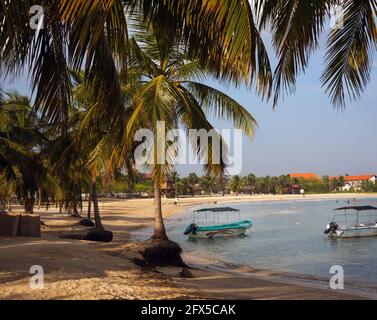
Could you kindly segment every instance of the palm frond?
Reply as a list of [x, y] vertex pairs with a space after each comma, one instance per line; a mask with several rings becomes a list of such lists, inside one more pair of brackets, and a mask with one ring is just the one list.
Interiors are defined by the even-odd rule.
[[203, 106], [204, 110], [220, 119], [229, 120], [233, 121], [236, 127], [243, 130], [249, 137], [253, 137], [257, 123], [253, 116], [240, 104], [232, 98], [220, 91], [216, 89], [198, 82], [190, 81], [184, 84], [195, 97], [198, 100], [199, 104]]
[[330, 95], [332, 103], [336, 106], [345, 107], [346, 94], [351, 101], [358, 98], [364, 91], [370, 79], [370, 75], [373, 63], [373, 52], [376, 48], [377, 42], [377, 29], [376, 25], [377, 11], [377, 1], [353, 1], [349, 0], [344, 3], [343, 15], [340, 18], [342, 23], [342, 27], [333, 29], [330, 33], [327, 46], [326, 59], [327, 63], [321, 79], [326, 91]]
[[295, 88], [297, 75], [301, 72], [305, 71], [311, 54], [318, 46], [318, 39], [323, 29], [324, 23], [330, 8], [328, 0], [311, 0], [307, 1], [293, 0], [255, 0], [255, 9], [260, 30], [267, 29], [271, 29], [273, 33], [273, 42], [278, 58], [278, 63], [274, 73], [273, 96], [273, 104], [275, 108], [281, 95], [294, 92]]
[[166, 37], [173, 33], [183, 34], [183, 38], [188, 46], [189, 58], [198, 58], [201, 64], [209, 70], [214, 76], [224, 81], [232, 81], [236, 84], [245, 83], [249, 85], [255, 82], [260, 93], [267, 94], [271, 85], [271, 71], [268, 56], [258, 31], [256, 27], [249, 2], [245, 0], [182, 0], [178, 2], [174, 0], [146, 1], [140, 2], [136, 0], [129, 1], [131, 6], [141, 8], [148, 22], [153, 24], [155, 29], [159, 28]]

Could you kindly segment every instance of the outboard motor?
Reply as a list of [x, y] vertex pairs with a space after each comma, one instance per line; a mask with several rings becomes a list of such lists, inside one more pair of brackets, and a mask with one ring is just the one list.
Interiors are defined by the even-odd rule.
[[335, 222], [331, 222], [327, 227], [324, 232], [324, 234], [326, 234], [335, 233], [339, 228], [338, 224]]
[[198, 229], [199, 228], [197, 224], [193, 223], [189, 225], [186, 229], [184, 233], [184, 235], [195, 234]]

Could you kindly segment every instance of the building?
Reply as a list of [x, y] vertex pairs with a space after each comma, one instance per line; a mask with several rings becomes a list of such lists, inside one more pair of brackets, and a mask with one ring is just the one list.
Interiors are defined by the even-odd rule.
[[295, 184], [291, 186], [290, 191], [291, 194], [300, 194], [301, 192], [301, 187], [299, 185]]
[[321, 180], [321, 178], [317, 175], [314, 173], [291, 173], [289, 174], [288, 174], [291, 178], [296, 179], [313, 180]]
[[346, 176], [344, 177], [345, 181], [345, 186], [341, 190], [348, 191], [352, 189], [356, 190], [360, 190], [363, 183], [368, 182], [376, 183], [377, 179], [377, 176], [373, 174], [368, 174], [366, 175], [350, 176]]

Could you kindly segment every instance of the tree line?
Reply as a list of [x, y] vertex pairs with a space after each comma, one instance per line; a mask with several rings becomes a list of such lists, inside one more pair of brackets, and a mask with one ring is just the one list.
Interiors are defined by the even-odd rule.
[[[341, 189], [345, 186], [345, 176], [334, 178], [328, 176], [324, 176], [320, 179], [311, 179], [293, 178], [289, 175], [256, 177], [253, 173], [245, 176], [224, 177], [220, 180], [205, 174], [201, 176], [195, 173], [191, 173], [183, 177], [174, 171], [167, 178], [168, 183], [163, 185], [168, 189], [168, 196], [193, 196], [198, 195], [227, 194], [289, 194], [294, 193], [291, 186], [296, 186], [296, 193], [303, 189], [305, 193], [314, 194], [340, 192], [347, 192]], [[153, 186], [150, 181], [142, 173], [137, 173], [134, 177], [134, 181], [130, 182], [128, 176], [120, 174], [110, 185], [101, 187], [101, 192], [105, 193], [118, 193], [133, 192], [146, 194], [150, 194], [153, 190]], [[359, 190], [349, 190], [353, 192], [359, 191], [364, 192], [377, 192], [377, 183], [369, 182], [363, 182]]]

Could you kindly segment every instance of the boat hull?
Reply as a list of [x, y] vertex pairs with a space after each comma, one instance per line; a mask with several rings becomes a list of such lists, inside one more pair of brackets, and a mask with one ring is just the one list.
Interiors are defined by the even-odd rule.
[[236, 223], [223, 225], [212, 226], [202, 227], [198, 227], [192, 232], [187, 236], [191, 239], [209, 239], [221, 237], [237, 237], [245, 234], [247, 230], [252, 227], [252, 220], [241, 221]]
[[343, 228], [340, 229], [335, 232], [330, 233], [329, 236], [331, 238], [351, 238], [368, 237], [377, 236], [377, 225], [375, 226], [365, 227]]
[[238, 228], [236, 229], [228, 229], [212, 231], [198, 231], [194, 234], [190, 234], [189, 237], [191, 239], [208, 239], [224, 237], [237, 237], [245, 234], [248, 228]]

